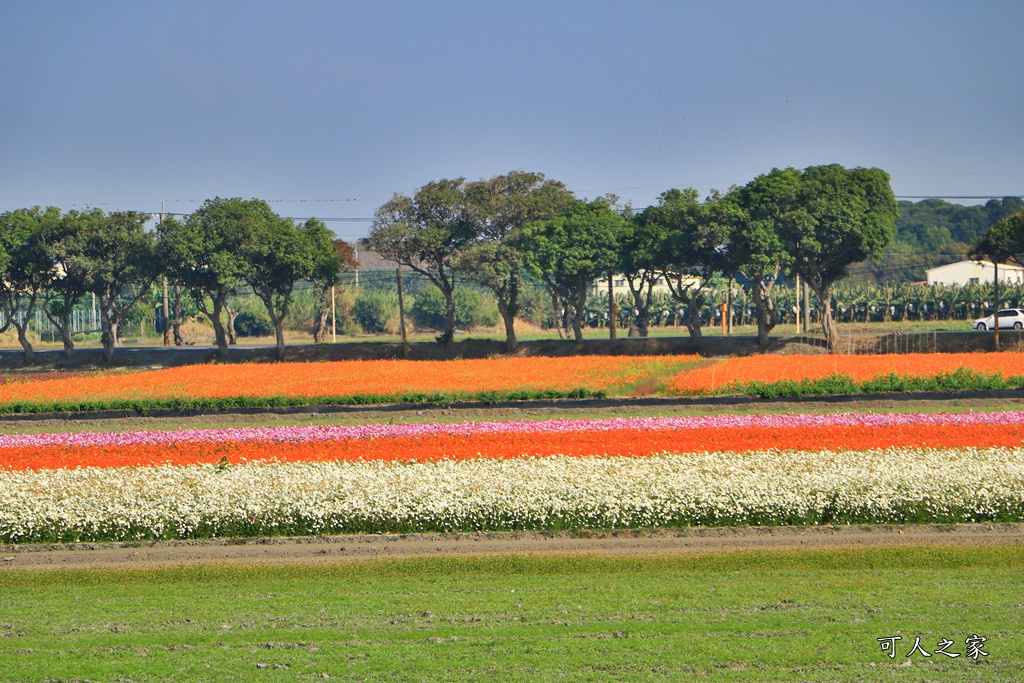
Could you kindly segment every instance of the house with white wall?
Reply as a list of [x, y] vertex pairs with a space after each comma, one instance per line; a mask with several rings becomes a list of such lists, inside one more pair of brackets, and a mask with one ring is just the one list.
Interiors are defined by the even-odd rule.
[[[984, 284], [993, 282], [995, 265], [989, 261], [961, 261], [926, 270], [927, 285], [939, 284], [950, 285]], [[1024, 284], [1024, 267], [1013, 264], [999, 264], [998, 273], [1000, 282], [1012, 284]]]

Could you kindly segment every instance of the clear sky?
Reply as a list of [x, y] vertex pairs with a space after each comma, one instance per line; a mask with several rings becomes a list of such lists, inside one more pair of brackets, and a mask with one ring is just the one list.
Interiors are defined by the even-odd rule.
[[[308, 1], [42, 2], [0, 0], [0, 211], [36, 205], [156, 211], [191, 212], [205, 198], [241, 196], [271, 200], [279, 214], [296, 217], [366, 218], [388, 197], [443, 177], [485, 178], [519, 168], [563, 181], [582, 198], [612, 192], [642, 208], [669, 187], [728, 188], [777, 167], [827, 164], [877, 166], [892, 174], [896, 195], [1018, 196], [1024, 193], [1024, 40], [1024, 1], [966, 2], [672, 2]], [[364, 235], [367, 222], [329, 222], [347, 239]]]

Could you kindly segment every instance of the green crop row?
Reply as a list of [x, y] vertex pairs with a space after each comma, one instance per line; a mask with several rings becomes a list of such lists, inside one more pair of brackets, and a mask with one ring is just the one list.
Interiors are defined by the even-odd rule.
[[506, 401], [605, 398], [608, 392], [578, 388], [566, 391], [558, 390], [487, 391], [460, 393], [423, 393], [335, 395], [308, 397], [291, 397], [281, 396], [251, 397], [241, 396], [217, 398], [121, 399], [116, 400], [39, 402], [23, 401], [0, 404], [0, 414], [32, 414], [111, 411], [129, 411], [144, 415], [162, 411], [223, 411], [236, 409], [323, 406], [357, 406], [391, 404], [429, 404], [444, 405], [461, 401], [473, 401], [490, 404]]
[[716, 394], [756, 396], [765, 398], [806, 396], [922, 392], [950, 392], [1019, 389], [1024, 388], [1024, 376], [1004, 377], [1001, 373], [983, 374], [968, 368], [960, 368], [955, 371], [924, 377], [905, 376], [892, 373], [861, 382], [855, 381], [849, 374], [834, 374], [825, 378], [794, 380], [783, 380], [775, 382], [734, 382], [717, 389]]

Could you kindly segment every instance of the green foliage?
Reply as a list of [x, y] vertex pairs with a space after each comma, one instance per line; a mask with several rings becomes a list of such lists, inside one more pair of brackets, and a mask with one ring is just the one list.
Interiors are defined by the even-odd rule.
[[628, 222], [615, 211], [607, 199], [600, 198], [591, 202], [577, 201], [563, 215], [544, 221], [535, 221], [524, 226], [516, 243], [525, 254], [527, 267], [534, 278], [541, 281], [572, 310], [574, 331], [577, 342], [582, 340], [581, 328], [584, 320], [586, 301], [591, 282], [614, 267], [618, 260], [618, 238]]
[[894, 373], [857, 383], [848, 374], [835, 374], [821, 379], [785, 380], [768, 383], [755, 381], [751, 382], [733, 382], [718, 389], [715, 393], [729, 395], [737, 394], [770, 398], [784, 397], [791, 398], [804, 396], [923, 392], [945, 392], [1017, 389], [1024, 388], [1024, 375], [1005, 378], [1000, 374], [986, 375], [967, 368], [959, 368], [958, 370], [929, 377], [916, 377], [900, 375]]
[[391, 320], [398, 315], [398, 301], [397, 294], [389, 291], [373, 290], [364, 290], [358, 294], [352, 307], [352, 315], [355, 320], [366, 333], [378, 334], [386, 331]]
[[263, 311], [250, 309], [239, 312], [234, 321], [234, 328], [239, 337], [266, 337], [274, 334], [274, 326], [269, 316]]
[[[457, 328], [468, 330], [478, 327], [490, 327], [496, 325], [500, 317], [493, 299], [471, 288], [461, 287], [453, 292]], [[446, 306], [442, 293], [434, 287], [424, 290], [418, 295], [409, 309], [410, 316], [417, 327], [440, 330], [444, 329], [446, 318]]]
[[89, 401], [65, 401], [43, 402], [20, 401], [0, 404], [0, 413], [24, 414], [112, 411], [133, 411], [145, 416], [160, 411], [180, 411], [184, 410], [217, 411], [245, 408], [276, 408], [285, 407], [401, 404], [432, 404], [445, 405], [461, 401], [492, 403], [503, 401], [519, 401], [563, 399], [606, 398], [608, 392], [578, 388], [570, 390], [530, 390], [435, 393], [413, 392], [394, 394], [365, 394], [294, 397], [277, 396], [261, 397], [240, 396], [211, 399], [192, 398], [184, 399], [132, 399]]
[[[469, 219], [465, 195], [466, 188], [465, 179], [459, 178], [454, 180], [444, 179], [429, 183], [420, 188], [412, 198], [399, 194], [376, 210], [374, 222], [369, 234], [362, 242], [364, 247], [377, 252], [386, 259], [405, 266], [429, 279], [446, 297], [450, 297], [455, 287], [455, 271], [460, 255], [473, 239], [473, 230]], [[441, 343], [451, 342], [455, 323], [453, 311], [449, 311], [443, 333], [439, 339]]]

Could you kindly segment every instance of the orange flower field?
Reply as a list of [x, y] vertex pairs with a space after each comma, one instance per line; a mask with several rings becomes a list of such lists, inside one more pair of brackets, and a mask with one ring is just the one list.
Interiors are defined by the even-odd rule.
[[367, 394], [439, 393], [466, 394], [487, 391], [544, 390], [571, 390], [579, 388], [611, 391], [671, 372], [700, 358], [696, 356], [634, 357], [573, 356], [430, 361], [383, 360], [371, 361], [343, 361], [323, 363], [222, 364], [192, 365], [151, 371], [105, 372], [55, 378], [47, 381], [12, 381], [0, 386], [0, 403], [23, 401], [35, 402], [170, 399], [209, 399], [231, 397], [313, 397]]
[[1024, 375], [1024, 353], [1016, 352], [998, 353], [895, 354], [883, 355], [842, 355], [836, 354], [812, 356], [799, 355], [779, 356], [751, 356], [731, 358], [712, 365], [677, 375], [668, 385], [669, 391], [680, 394], [708, 394], [729, 385], [756, 382], [770, 383], [785, 380], [821, 379], [836, 375], [847, 375], [860, 382], [891, 374], [914, 377], [930, 377], [943, 373], [954, 372], [962, 368], [988, 375], [1001, 374], [1005, 377]]

